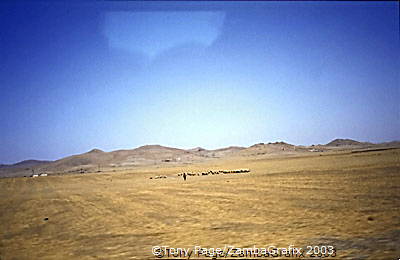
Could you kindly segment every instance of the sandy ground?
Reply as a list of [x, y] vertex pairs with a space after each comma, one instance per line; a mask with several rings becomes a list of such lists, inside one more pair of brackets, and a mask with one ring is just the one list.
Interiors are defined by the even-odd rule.
[[[336, 248], [336, 256], [331, 259], [397, 259], [400, 255], [400, 149], [359, 153], [339, 153], [321, 156], [317, 154], [311, 156], [283, 158], [238, 158], [185, 166], [139, 168], [124, 172], [26, 178], [0, 179], [0, 260], [21, 259], [155, 259], [151, 251], [153, 246], [188, 247], [198, 246], [215, 248], [230, 245], [237, 247], [265, 247], [271, 245], [282, 247], [293, 245], [304, 248], [308, 245], [330, 245]], [[175, 174], [183, 170], [198, 171], [217, 169], [232, 169], [251, 168], [250, 173], [189, 177], [186, 182]], [[157, 175], [168, 175], [166, 179], [148, 179]]]

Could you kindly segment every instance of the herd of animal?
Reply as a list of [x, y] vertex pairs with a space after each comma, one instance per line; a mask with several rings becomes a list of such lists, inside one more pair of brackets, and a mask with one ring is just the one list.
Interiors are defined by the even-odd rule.
[[150, 179], [158, 179], [167, 178], [167, 176], [163, 175], [159, 175], [161, 176], [150, 177]]
[[212, 170], [204, 172], [192, 173], [191, 172], [179, 173], [178, 176], [183, 176], [181, 175], [185, 174], [188, 176], [199, 176], [220, 174], [240, 173], [242, 173], [250, 172], [250, 170], [248, 169], [238, 169], [236, 170], [224, 170], [212, 171]]
[[[242, 173], [246, 173], [250, 172], [250, 169], [237, 169], [235, 170], [221, 170], [213, 171], [213, 170], [202, 172], [195, 172], [197, 173], [192, 172], [188, 172], [178, 173], [177, 176], [185, 176], [183, 175], [190, 176], [203, 176], [208, 175], [225, 174]], [[167, 178], [167, 176], [163, 175], [159, 175], [161, 176], [150, 177], [150, 179], [158, 179]]]

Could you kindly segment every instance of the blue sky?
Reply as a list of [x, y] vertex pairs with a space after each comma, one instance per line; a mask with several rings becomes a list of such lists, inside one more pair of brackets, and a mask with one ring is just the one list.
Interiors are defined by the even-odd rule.
[[306, 145], [327, 142], [335, 138], [351, 138], [363, 141], [379, 142], [400, 139], [399, 45], [398, 2], [249, 2], [97, 2], [71, 3], [59, 1], [55, 3], [0, 2], [0, 163], [10, 163], [26, 159], [56, 159], [69, 155], [84, 152], [96, 147], [105, 150], [128, 149], [147, 144], [158, 144], [182, 148], [201, 146], [210, 149], [233, 145], [248, 146], [258, 142], [283, 141]]

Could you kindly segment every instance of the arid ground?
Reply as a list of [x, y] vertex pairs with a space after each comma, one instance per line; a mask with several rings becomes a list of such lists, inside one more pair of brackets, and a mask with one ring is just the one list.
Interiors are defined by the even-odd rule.
[[[153, 246], [192, 247], [196, 245], [215, 248], [230, 245], [238, 247], [262, 247], [274, 245], [279, 247], [317, 245], [333, 245], [337, 251], [335, 259], [397, 259], [400, 255], [400, 149], [352, 153], [347, 151], [271, 157], [239, 157], [201, 162], [188, 165], [149, 166], [123, 171], [27, 178], [0, 178], [0, 260], [23, 259], [155, 259], [151, 251]], [[183, 171], [197, 171], [248, 168], [251, 173], [225, 174], [189, 177], [186, 181], [176, 175]], [[149, 179], [157, 175], [167, 175], [165, 179]]]

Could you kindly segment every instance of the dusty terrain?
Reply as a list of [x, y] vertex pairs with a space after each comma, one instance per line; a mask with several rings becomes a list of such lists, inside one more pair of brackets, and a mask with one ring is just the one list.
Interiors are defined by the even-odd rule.
[[[142, 167], [127, 171], [53, 176], [33, 178], [0, 178], [0, 260], [18, 259], [155, 259], [151, 252], [152, 246], [163, 245], [174, 247], [223, 247], [227, 244], [239, 247], [264, 247], [270, 245], [285, 247], [292, 245], [303, 248], [309, 245], [333, 245], [337, 251], [336, 259], [397, 259], [400, 255], [400, 149], [352, 153], [348, 151], [340, 152], [285, 155], [269, 158], [261, 156], [246, 156], [201, 162], [189, 165], [161, 165]], [[186, 182], [176, 176], [180, 171], [249, 168], [249, 173], [189, 177]], [[168, 175], [166, 179], [148, 179], [156, 175]]]
[[132, 149], [105, 152], [99, 149], [93, 149], [85, 153], [70, 156], [53, 161], [26, 160], [13, 164], [0, 164], [0, 178], [9, 177], [29, 177], [36, 174], [58, 175], [69, 174], [96, 173], [100, 171], [113, 172], [127, 170], [138, 170], [135, 168], [143, 166], [147, 167], [156, 165], [164, 167], [183, 165], [188, 165], [207, 162], [234, 157], [262, 157], [266, 158], [310, 154], [317, 152], [325, 152], [374, 149], [400, 148], [400, 142], [396, 141], [385, 143], [379, 143], [375, 144], [366, 142], [360, 142], [349, 139], [336, 139], [324, 145], [298, 146], [282, 142], [266, 143], [260, 143], [247, 147], [232, 146], [213, 150], [209, 150], [199, 147], [191, 149], [182, 149], [157, 145], [147, 145]]

